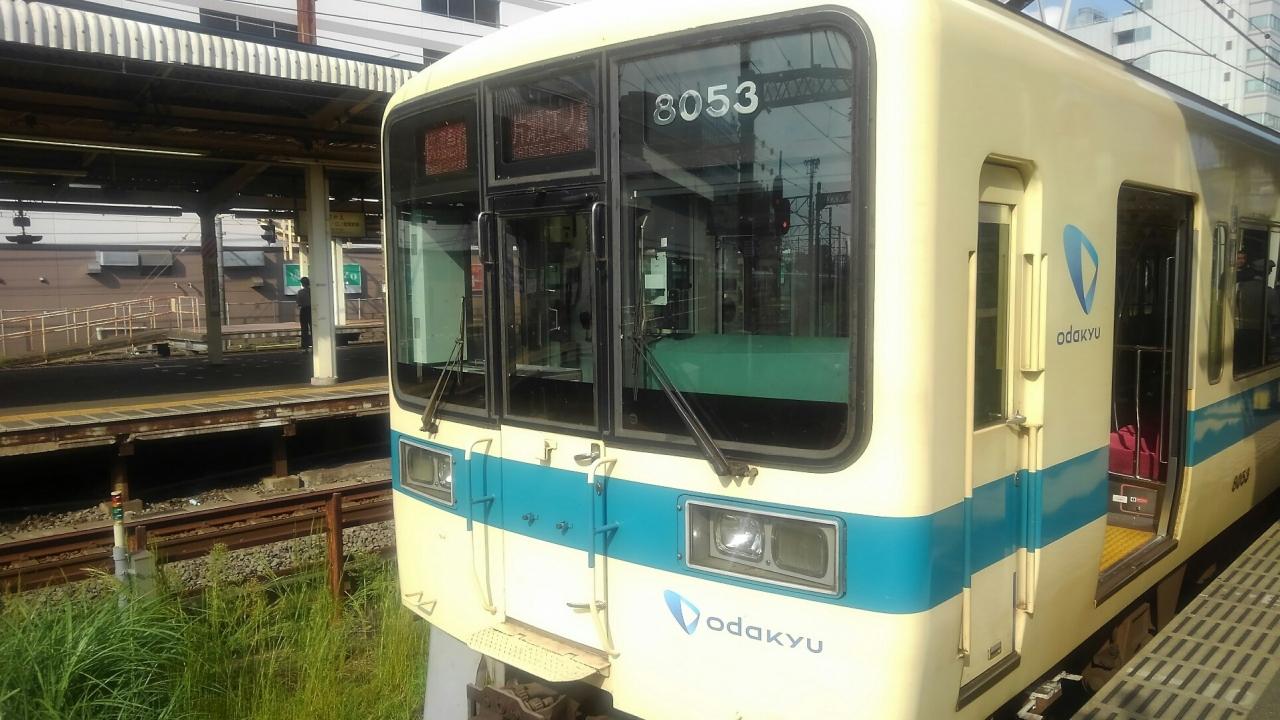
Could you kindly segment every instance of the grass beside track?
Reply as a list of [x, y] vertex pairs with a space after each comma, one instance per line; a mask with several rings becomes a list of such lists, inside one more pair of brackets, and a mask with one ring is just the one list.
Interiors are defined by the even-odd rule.
[[0, 601], [0, 720], [198, 719], [291, 720], [402, 719], [421, 717], [428, 629], [399, 603], [393, 562], [375, 557], [360, 558], [347, 566], [351, 590], [337, 620], [323, 569], [272, 581], [233, 586], [217, 580], [219, 553], [215, 553], [208, 589], [194, 601], [163, 582], [155, 592], [119, 604], [117, 594], [74, 590], [57, 602], [17, 595]]

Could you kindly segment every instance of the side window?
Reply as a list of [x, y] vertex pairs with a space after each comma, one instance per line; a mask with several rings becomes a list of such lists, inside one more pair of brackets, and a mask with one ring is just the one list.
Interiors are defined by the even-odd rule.
[[1009, 258], [1012, 221], [1012, 208], [1008, 205], [984, 202], [979, 204], [978, 235], [977, 239], [974, 347], [974, 427], [979, 428], [990, 424], [1003, 422], [1005, 418], [1007, 377], [1009, 300]]
[[1234, 260], [1235, 286], [1235, 325], [1233, 359], [1234, 373], [1238, 376], [1280, 362], [1280, 298], [1275, 287], [1277, 258], [1280, 254], [1280, 232], [1260, 226], [1240, 226], [1240, 241]]
[[1021, 200], [1023, 189], [1022, 176], [1016, 169], [1001, 165], [987, 164], [981, 169], [976, 250], [971, 260], [974, 274], [973, 303], [973, 428], [977, 429], [1004, 422], [1012, 405], [1010, 394], [1012, 383], [1009, 370], [1013, 356], [1010, 339], [1014, 334], [1011, 284], [1013, 226], [1016, 207]]

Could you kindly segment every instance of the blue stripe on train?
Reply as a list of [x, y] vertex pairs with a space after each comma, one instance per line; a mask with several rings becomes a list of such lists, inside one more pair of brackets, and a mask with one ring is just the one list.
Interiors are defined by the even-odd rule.
[[1187, 463], [1193, 467], [1280, 419], [1280, 378], [1250, 389], [1190, 413], [1187, 425], [1188, 448]]
[[[837, 518], [846, 528], [845, 593], [837, 597], [737, 580], [687, 567], [684, 562], [683, 503], [691, 498], [748, 506], [753, 504], [705, 494], [692, 495], [664, 487], [618, 478], [609, 478], [607, 512], [597, 524], [619, 523], [607, 549], [610, 557], [660, 570], [877, 612], [910, 613], [925, 611], [958, 594], [973, 573], [1004, 558], [1026, 542], [1039, 548], [1104, 515], [1107, 501], [1106, 449], [1100, 449], [1027, 477], [1024, 472], [977, 487], [969, 511], [973, 529], [968, 550], [964, 544], [965, 502], [926, 516], [892, 517], [822, 512], [808, 508], [768, 505], [771, 509], [803, 515]], [[583, 474], [483, 455], [474, 456], [475, 473], [469, 483], [461, 451], [409, 439], [454, 454], [456, 505], [449, 511], [465, 516], [472, 497], [497, 496], [496, 502], [474, 504], [474, 520], [544, 541], [587, 552], [594, 495]], [[399, 482], [399, 433], [394, 437], [392, 465], [396, 490], [422, 498]], [[1045, 522], [1023, 522], [1021, 509], [1043, 503]], [[501, 463], [501, 473], [486, 473], [496, 463]]]

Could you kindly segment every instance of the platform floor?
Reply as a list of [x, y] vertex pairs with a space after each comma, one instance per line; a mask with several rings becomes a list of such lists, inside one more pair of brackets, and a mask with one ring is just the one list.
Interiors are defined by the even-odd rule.
[[1269, 529], [1145, 646], [1141, 654], [1123, 667], [1076, 715], [1077, 720], [1193, 720], [1244, 718], [1255, 720], [1280, 717], [1280, 622], [1280, 522]]
[[[310, 354], [298, 349], [227, 353], [221, 365], [210, 365], [205, 357], [148, 358], [9, 369], [0, 369], [0, 419], [11, 415], [53, 410], [101, 407], [105, 401], [145, 402], [164, 401], [243, 390], [309, 386], [312, 369]], [[345, 382], [386, 381], [386, 348], [380, 344], [341, 347], [337, 352], [339, 382]]]
[[0, 457], [148, 440], [281, 426], [288, 428], [302, 422], [385, 413], [388, 407], [385, 349], [381, 344], [338, 349], [339, 383], [320, 387], [311, 384], [311, 355], [300, 350], [230, 353], [224, 364], [212, 365], [204, 358], [147, 359], [0, 370]]

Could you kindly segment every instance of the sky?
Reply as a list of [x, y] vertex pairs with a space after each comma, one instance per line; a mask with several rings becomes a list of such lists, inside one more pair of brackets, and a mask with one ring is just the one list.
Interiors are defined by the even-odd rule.
[[[1124, 0], [1072, 0], [1072, 13], [1083, 7], [1092, 7], [1103, 11], [1109, 18], [1135, 9]], [[1063, 4], [1062, 0], [1042, 0], [1047, 15], [1051, 15], [1050, 19], [1058, 17], [1058, 13]], [[1039, 16], [1039, 10], [1034, 2], [1025, 11], [1028, 15]]]

